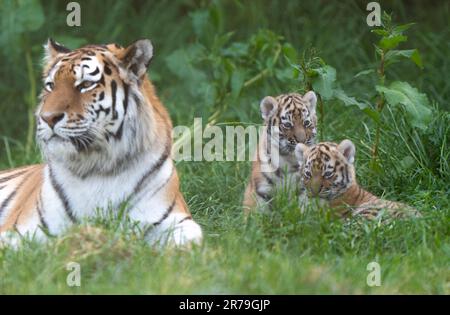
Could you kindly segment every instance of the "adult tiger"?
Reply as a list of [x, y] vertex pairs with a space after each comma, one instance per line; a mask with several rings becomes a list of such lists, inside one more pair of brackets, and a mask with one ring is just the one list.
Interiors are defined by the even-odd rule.
[[[298, 165], [294, 152], [296, 146], [299, 142], [309, 145], [315, 144], [317, 118], [316, 111], [317, 96], [312, 90], [303, 95], [297, 93], [283, 94], [276, 97], [267, 96], [260, 103], [261, 114], [264, 121], [264, 129], [252, 168], [251, 176], [244, 195], [243, 206], [246, 213], [256, 208], [265, 210], [270, 206], [272, 197], [276, 191], [283, 188], [291, 193], [293, 189], [297, 189], [300, 178], [297, 171]], [[300, 200], [302, 204], [306, 200]]]
[[370, 219], [379, 218], [383, 213], [387, 214], [386, 218], [395, 218], [421, 215], [416, 209], [402, 203], [381, 199], [368, 192], [359, 186], [356, 180], [354, 163], [355, 153], [355, 145], [349, 140], [344, 140], [339, 144], [328, 142], [324, 142], [308, 147], [302, 144], [298, 144], [295, 151], [300, 167], [299, 172], [302, 178], [303, 184], [312, 196], [316, 196], [325, 202], [343, 216], [351, 215], [360, 216]]
[[201, 228], [193, 221], [183, 197], [179, 190], [179, 180], [171, 157], [172, 139], [172, 125], [168, 113], [156, 95], [154, 88], [146, 74], [149, 63], [153, 55], [153, 48], [150, 40], [139, 40], [125, 49], [115, 44], [105, 45], [89, 45], [72, 51], [50, 39], [45, 46], [44, 86], [37, 112], [37, 139], [45, 160], [46, 164], [29, 166], [0, 173], [0, 231], [3, 242], [17, 242], [20, 235], [28, 235], [43, 240], [47, 234], [60, 235], [67, 227], [97, 213], [96, 209], [117, 209], [126, 202], [130, 219], [137, 221], [144, 230], [146, 239], [152, 244], [165, 244], [182, 245], [201, 242], [202, 236]]

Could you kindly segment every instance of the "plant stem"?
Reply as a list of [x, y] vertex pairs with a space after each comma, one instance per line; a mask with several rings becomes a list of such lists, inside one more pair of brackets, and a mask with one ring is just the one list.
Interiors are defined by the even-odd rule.
[[[372, 161], [374, 164], [378, 156], [378, 151], [380, 138], [381, 128], [381, 122], [377, 123], [375, 139], [372, 149]], [[386, 52], [382, 51], [381, 56], [380, 65], [378, 69], [379, 80], [379, 84], [382, 86], [386, 85], [385, 84], [385, 70], [384, 66], [385, 60], [385, 53]], [[381, 113], [384, 107], [385, 103], [385, 99], [382, 93], [380, 93], [378, 102], [377, 103], [377, 111], [380, 115], [380, 120], [381, 118]]]

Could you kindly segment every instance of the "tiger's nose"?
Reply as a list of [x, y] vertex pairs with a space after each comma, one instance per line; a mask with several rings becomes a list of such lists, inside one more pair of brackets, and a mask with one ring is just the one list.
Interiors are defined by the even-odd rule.
[[322, 189], [322, 183], [316, 178], [312, 178], [310, 185], [311, 194], [314, 196], [317, 196], [320, 192]]
[[65, 114], [60, 112], [45, 112], [40, 115], [40, 116], [48, 125], [49, 127], [53, 129], [56, 124], [63, 119]]

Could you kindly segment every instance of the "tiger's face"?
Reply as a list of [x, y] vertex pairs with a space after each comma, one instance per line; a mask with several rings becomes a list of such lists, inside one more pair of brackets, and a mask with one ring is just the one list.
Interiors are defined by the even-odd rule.
[[354, 144], [349, 140], [343, 140], [340, 144], [324, 142], [308, 147], [303, 144], [298, 144], [295, 150], [295, 154], [299, 163], [299, 169], [301, 177], [305, 187], [312, 196], [330, 200], [337, 198], [350, 188], [355, 181], [355, 173], [354, 164], [355, 148]]
[[298, 143], [302, 143], [310, 145], [315, 142], [317, 118], [316, 115], [316, 107], [317, 97], [313, 91], [310, 91], [303, 96], [299, 94], [295, 93], [281, 95], [275, 98], [270, 96], [265, 97], [261, 103], [261, 113], [267, 127], [270, 138], [274, 136], [278, 139], [278, 147], [280, 155], [284, 156], [293, 154], [295, 148]]
[[138, 41], [127, 48], [123, 48], [115, 44], [107, 45], [91, 45], [72, 51], [49, 39], [46, 48], [46, 64], [43, 75], [44, 88], [40, 97], [40, 103], [37, 110], [37, 138], [46, 155], [56, 158], [60, 156], [71, 159], [78, 155], [107, 150], [121, 141], [127, 119], [136, 114], [135, 103], [129, 100], [139, 98], [139, 85], [146, 72], [153, 50], [151, 43], [147, 40]]

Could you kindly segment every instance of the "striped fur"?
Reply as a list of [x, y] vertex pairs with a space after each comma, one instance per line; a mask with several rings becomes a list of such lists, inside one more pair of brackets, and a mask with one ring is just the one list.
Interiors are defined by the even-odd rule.
[[[297, 170], [298, 165], [293, 152], [297, 143], [304, 143], [309, 146], [315, 142], [317, 118], [315, 109], [317, 99], [315, 93], [311, 91], [303, 96], [297, 93], [283, 94], [275, 98], [269, 96], [264, 98], [260, 104], [262, 116], [264, 120], [264, 136], [260, 140], [253, 165], [250, 180], [245, 191], [243, 204], [245, 213], [256, 209], [265, 210], [270, 207], [271, 200], [276, 190], [283, 189], [290, 191], [299, 188], [299, 178]], [[299, 203], [305, 202], [301, 196]]]
[[29, 166], [0, 173], [0, 237], [14, 244], [15, 238], [10, 235], [27, 235], [42, 239], [49, 235], [58, 235], [68, 227], [96, 214], [98, 209], [118, 209], [125, 202], [128, 206], [128, 216], [139, 223], [145, 231], [145, 237], [152, 244], [167, 244], [182, 245], [201, 242], [202, 233], [198, 224], [194, 222], [179, 188], [179, 180], [171, 157], [172, 139], [171, 133], [172, 125], [168, 113], [157, 97], [153, 86], [145, 74], [152, 55], [152, 46], [149, 40], [138, 41], [125, 49], [115, 44], [103, 46], [92, 45], [71, 51], [50, 40], [46, 47], [44, 78], [45, 88], [41, 95], [41, 101], [37, 109], [37, 139], [45, 159], [46, 164]]
[[297, 145], [296, 154], [300, 166], [299, 173], [302, 177], [302, 181], [308, 192], [313, 196], [325, 201], [340, 214], [344, 216], [349, 215], [361, 216], [366, 218], [373, 219], [380, 217], [382, 215], [387, 214], [386, 218], [396, 218], [410, 216], [420, 216], [420, 213], [415, 209], [402, 203], [381, 199], [368, 192], [359, 186], [356, 180], [354, 163], [355, 147], [353, 143], [349, 140], [344, 140], [339, 144], [328, 142], [319, 143], [310, 147], [301, 144]]

